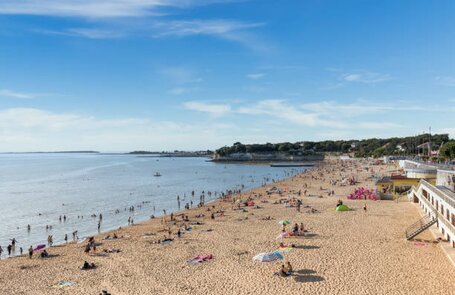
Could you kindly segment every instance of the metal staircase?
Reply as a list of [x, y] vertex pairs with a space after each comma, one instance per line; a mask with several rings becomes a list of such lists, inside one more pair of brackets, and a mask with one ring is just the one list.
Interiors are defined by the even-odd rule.
[[436, 217], [431, 215], [432, 216], [426, 216], [407, 228], [406, 232], [406, 236], [407, 240], [410, 240], [430, 227], [437, 222], [437, 218]]

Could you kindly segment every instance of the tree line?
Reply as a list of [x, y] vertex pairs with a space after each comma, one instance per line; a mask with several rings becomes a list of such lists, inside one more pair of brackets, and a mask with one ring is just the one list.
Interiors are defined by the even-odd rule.
[[292, 143], [288, 142], [281, 143], [251, 144], [244, 144], [237, 142], [230, 146], [225, 146], [217, 150], [216, 153], [221, 156], [227, 156], [236, 153], [261, 153], [280, 152], [288, 154], [305, 155], [330, 152], [335, 153], [354, 153], [356, 157], [380, 156], [385, 155], [415, 155], [424, 153], [424, 148], [418, 146], [430, 142], [433, 150], [438, 150], [443, 143], [449, 142], [449, 138], [448, 134], [423, 134], [415, 136], [386, 138], [388, 139], [375, 138], [360, 140], [338, 140], [334, 141], [330, 140], [322, 141], [304, 141]]

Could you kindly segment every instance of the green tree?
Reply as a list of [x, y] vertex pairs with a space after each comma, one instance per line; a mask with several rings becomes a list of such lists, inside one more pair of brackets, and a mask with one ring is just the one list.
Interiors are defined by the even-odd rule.
[[440, 156], [447, 159], [455, 159], [455, 141], [451, 141], [447, 142], [441, 147], [440, 152]]
[[380, 147], [376, 148], [373, 152], [373, 156], [375, 157], [379, 157], [383, 155], [386, 150], [384, 147]]

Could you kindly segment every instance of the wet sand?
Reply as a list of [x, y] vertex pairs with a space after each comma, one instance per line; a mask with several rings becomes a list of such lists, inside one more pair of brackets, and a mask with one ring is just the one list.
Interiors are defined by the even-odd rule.
[[[342, 168], [340, 164], [330, 163], [321, 168], [242, 194], [242, 201], [254, 193], [263, 195], [253, 201], [262, 208], [246, 207], [247, 212], [232, 209], [232, 202], [217, 201], [202, 208], [185, 211], [191, 221], [204, 223], [168, 244], [152, 244], [166, 233], [160, 218], [114, 231], [121, 238], [114, 240], [102, 240], [108, 234], [112, 236], [113, 232], [101, 234], [95, 237], [98, 243], [96, 254], [84, 254], [85, 243], [71, 243], [65, 246], [51, 247], [48, 251], [53, 257], [43, 259], [36, 256], [31, 260], [26, 257], [18, 257], [1, 261], [0, 294], [99, 294], [103, 287], [113, 294], [395, 294], [455, 294], [455, 270], [437, 244], [409, 242], [404, 237], [405, 228], [420, 218], [417, 208], [409, 202], [375, 201], [350, 201], [345, 197], [356, 188], [362, 186], [372, 188], [371, 171], [366, 171], [359, 162], [358, 167]], [[277, 222], [282, 219], [287, 219], [294, 223], [304, 223], [309, 232], [306, 237], [284, 238], [283, 243], [296, 245], [296, 249], [284, 255], [286, 260], [292, 263], [295, 272], [292, 276], [284, 278], [273, 275], [278, 269], [282, 262], [261, 263], [252, 261], [252, 257], [259, 253], [276, 250], [280, 241], [276, 239], [282, 228]], [[273, 203], [281, 198], [299, 198], [295, 192], [301, 190], [303, 205], [299, 214], [296, 209]], [[353, 175], [361, 182], [352, 186], [330, 185], [329, 180], [341, 179], [340, 173], [345, 177]], [[198, 264], [188, 264], [188, 260], [197, 255], [213, 254], [212, 260]], [[339, 198], [353, 210], [346, 212], [336, 212], [334, 208]], [[395, 168], [390, 165], [374, 166], [374, 173], [387, 174]], [[281, 196], [275, 193], [268, 197], [264, 191], [273, 186], [288, 190]], [[223, 217], [216, 213], [213, 221], [207, 208], [213, 206], [217, 212], [221, 207], [226, 210]], [[84, 260], [95, 263], [98, 268], [91, 270], [79, 270]], [[63, 280], [75, 282], [74, 286], [59, 288], [51, 287]], [[111, 253], [101, 257], [103, 249], [120, 248], [121, 253]], [[167, 216], [166, 228], [170, 226], [174, 234], [177, 230], [178, 224], [174, 226]], [[335, 191], [335, 196], [329, 196], [320, 187]], [[432, 236], [427, 232], [418, 237], [431, 240]], [[311, 197], [302, 195], [305, 188]], [[364, 212], [362, 208], [366, 202], [368, 211]], [[200, 214], [205, 214], [204, 218], [194, 218]], [[262, 220], [269, 215], [274, 220]], [[310, 213], [312, 208], [316, 209], [319, 213]]]

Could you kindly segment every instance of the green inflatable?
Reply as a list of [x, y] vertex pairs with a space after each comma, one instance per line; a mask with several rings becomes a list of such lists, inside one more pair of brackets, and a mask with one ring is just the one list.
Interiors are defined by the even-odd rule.
[[336, 211], [348, 211], [350, 210], [349, 207], [348, 207], [345, 205], [340, 205], [336, 207]]

